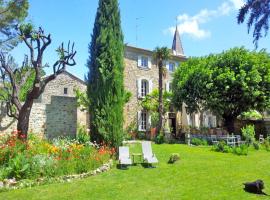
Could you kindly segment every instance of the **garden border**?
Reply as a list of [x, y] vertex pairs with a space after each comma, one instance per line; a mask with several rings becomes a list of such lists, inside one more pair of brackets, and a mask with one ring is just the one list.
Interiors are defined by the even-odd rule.
[[106, 163], [94, 170], [84, 173], [80, 174], [66, 175], [58, 177], [49, 177], [39, 178], [35, 180], [23, 179], [25, 180], [16, 181], [15, 178], [11, 179], [5, 179], [4, 181], [0, 181], [0, 192], [4, 192], [6, 191], [13, 190], [30, 187], [39, 186], [52, 183], [59, 183], [70, 182], [75, 179], [80, 179], [92, 176], [108, 171], [112, 168], [113, 164], [113, 160], [111, 159]]

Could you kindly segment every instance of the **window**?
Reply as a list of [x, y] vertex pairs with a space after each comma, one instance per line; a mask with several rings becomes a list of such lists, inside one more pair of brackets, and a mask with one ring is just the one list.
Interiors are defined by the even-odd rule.
[[141, 65], [139, 66], [146, 68], [148, 68], [148, 57], [142, 56], [141, 59]]
[[139, 123], [140, 123], [140, 130], [146, 130], [147, 126], [147, 114], [144, 110], [143, 112], [142, 110], [140, 118], [141, 119]]
[[64, 95], [67, 95], [68, 93], [68, 88], [64, 88]]
[[141, 83], [141, 97], [145, 97], [149, 92], [149, 84], [147, 80], [142, 80]]
[[170, 72], [174, 72], [175, 70], [175, 63], [173, 62], [169, 62], [169, 70]]

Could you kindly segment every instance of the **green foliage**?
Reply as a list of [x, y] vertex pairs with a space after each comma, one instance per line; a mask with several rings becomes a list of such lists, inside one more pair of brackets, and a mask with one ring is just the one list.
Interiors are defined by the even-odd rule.
[[227, 145], [225, 141], [220, 141], [218, 144], [213, 146], [213, 150], [218, 152], [227, 153], [232, 153], [238, 155], [248, 155], [248, 146], [244, 144], [239, 146], [233, 147]]
[[264, 140], [263, 146], [265, 147], [266, 151], [270, 151], [270, 143], [268, 139], [266, 140]]
[[[140, 103], [142, 107], [143, 108], [148, 111], [153, 112], [158, 112], [159, 102], [159, 93], [158, 89], [154, 89], [150, 94], [146, 95], [146, 97], [142, 99]], [[165, 91], [164, 93], [163, 91], [163, 106], [164, 104], [163, 114], [164, 114], [169, 111], [171, 105], [172, 93], [170, 92]]]
[[249, 110], [251, 111], [244, 112], [242, 113], [240, 117], [242, 118], [240, 119], [262, 119], [263, 117], [258, 111], [254, 110]]
[[87, 64], [89, 69], [88, 80], [88, 97], [90, 101], [91, 125], [91, 140], [101, 143], [103, 141], [113, 146], [117, 147], [122, 143], [123, 137], [123, 107], [126, 99], [123, 81], [123, 73], [124, 69], [123, 62], [123, 52], [124, 48], [123, 41], [123, 36], [121, 26], [120, 14], [117, 0], [100, 0], [95, 20], [91, 43], [89, 46], [89, 59]]
[[83, 92], [82, 92], [78, 89], [73, 90], [75, 91], [75, 95], [77, 100], [77, 106], [80, 107], [81, 110], [84, 111], [89, 109], [90, 104], [90, 100], [88, 98], [87, 94]]
[[178, 109], [182, 109], [182, 103], [186, 103], [188, 113], [203, 110], [211, 110], [217, 115], [223, 117], [226, 126], [229, 127], [236, 118], [242, 113], [253, 109], [256, 110], [261, 111], [270, 106], [270, 55], [264, 51], [257, 52], [248, 50], [244, 48], [234, 48], [220, 54], [197, 58], [191, 58], [186, 62], [181, 65], [181, 67], [176, 70], [172, 84], [173, 96], [173, 101]]
[[80, 136], [75, 140], [70, 140], [66, 138], [59, 138], [54, 140], [53, 143], [33, 135], [29, 135], [27, 144], [18, 139], [17, 135], [13, 134], [9, 136], [0, 136], [0, 149], [1, 147], [0, 156], [0, 181], [6, 178], [16, 178], [16, 180], [27, 179], [36, 179], [42, 177], [55, 177], [64, 175], [84, 173], [97, 168], [105, 162], [107, 162], [114, 152], [113, 150], [105, 146], [96, 146], [89, 142], [89, 135], [86, 139], [85, 132], [81, 129]]
[[90, 137], [87, 131], [87, 130], [86, 126], [82, 125], [78, 125], [77, 128], [76, 140], [77, 140], [79, 144], [85, 144], [89, 142], [90, 142]]
[[252, 144], [255, 140], [255, 129], [254, 125], [247, 125], [241, 129], [242, 135], [244, 139], [248, 145]]
[[253, 144], [253, 146], [255, 150], [259, 150], [260, 148], [260, 144], [258, 142], [254, 141]]
[[155, 141], [155, 143], [158, 144], [163, 144], [165, 142], [164, 135], [165, 134], [160, 133], [156, 136]]
[[17, 35], [16, 26], [20, 23], [27, 17], [29, 5], [28, 0], [1, 0], [0, 3], [0, 19], [1, 17], [0, 23], [0, 27], [1, 31], [0, 36], [0, 48], [9, 50], [16, 46], [18, 42], [18, 38], [16, 38]]
[[177, 153], [172, 153], [170, 156], [168, 163], [171, 164], [173, 164], [179, 160], [180, 160], [180, 155]]
[[[270, 0], [259, 1], [257, 0], [247, 0], [245, 4], [243, 5], [239, 11], [239, 13], [237, 19], [239, 24], [244, 22], [246, 18], [246, 17], [249, 13], [248, 21], [247, 19], [248, 34], [249, 33], [252, 26], [254, 26], [253, 37], [254, 38], [253, 42], [257, 48], [258, 46], [258, 40], [262, 37], [267, 35], [269, 28], [269, 24], [270, 14], [269, 16], [270, 8]], [[264, 34], [262, 33], [264, 30]]]
[[202, 146], [208, 145], [207, 140], [203, 139], [196, 138], [192, 138], [191, 140], [191, 144], [197, 146], [204, 145]]
[[124, 102], [127, 103], [129, 102], [132, 96], [132, 93], [129, 91], [125, 91], [124, 96]]
[[248, 146], [244, 144], [237, 147], [234, 147], [233, 149], [233, 153], [237, 155], [248, 155]]

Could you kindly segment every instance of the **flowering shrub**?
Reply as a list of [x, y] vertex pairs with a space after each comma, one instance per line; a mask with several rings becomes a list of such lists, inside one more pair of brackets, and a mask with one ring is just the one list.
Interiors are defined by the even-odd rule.
[[59, 138], [50, 142], [35, 135], [31, 134], [29, 135], [27, 140], [22, 140], [18, 139], [18, 132], [14, 132], [8, 135], [6, 134], [0, 134], [0, 181], [6, 178], [26, 179], [35, 179], [41, 177], [52, 177], [71, 174], [76, 174], [86, 172], [94, 169], [98, 167], [109, 160], [111, 156], [115, 153], [115, 150], [103, 145], [100, 146], [87, 142], [83, 144], [75, 140], [70, 140], [66, 138]]

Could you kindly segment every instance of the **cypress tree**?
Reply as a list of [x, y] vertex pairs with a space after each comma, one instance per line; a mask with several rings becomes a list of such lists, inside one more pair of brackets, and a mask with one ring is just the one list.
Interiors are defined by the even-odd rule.
[[87, 65], [89, 69], [88, 80], [88, 96], [90, 104], [90, 118], [91, 140], [99, 143], [104, 142], [112, 146], [116, 147], [121, 144], [123, 135], [123, 116], [124, 96], [123, 73], [124, 69], [123, 64], [123, 50], [124, 52], [123, 37], [121, 26], [120, 13], [118, 4], [118, 0], [99, 0], [92, 37], [92, 41], [89, 45], [89, 57]]

